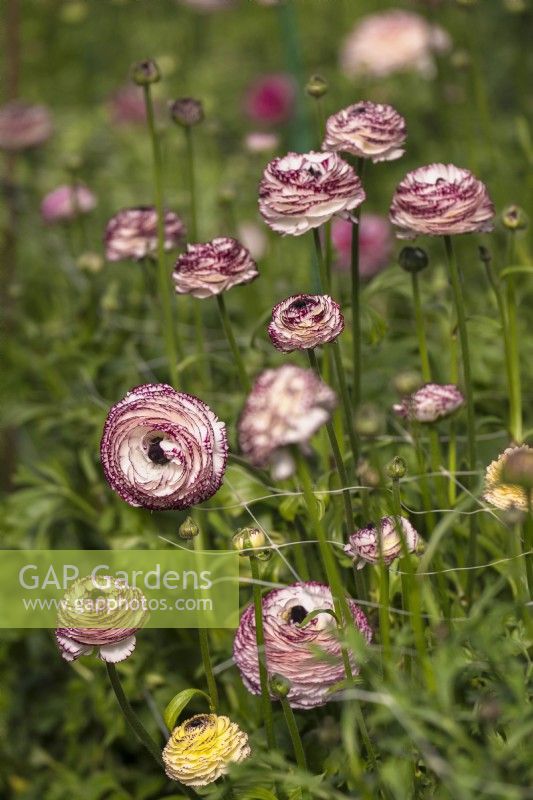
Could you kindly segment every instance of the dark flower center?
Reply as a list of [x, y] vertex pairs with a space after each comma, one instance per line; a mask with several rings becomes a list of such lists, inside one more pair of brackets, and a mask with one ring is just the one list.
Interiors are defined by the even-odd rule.
[[317, 178], [320, 177], [320, 173], [321, 174], [319, 169], [313, 166], [309, 166], [311, 167], [308, 167], [308, 172], [313, 178]]
[[299, 299], [292, 302], [291, 307], [292, 309], [297, 310], [305, 309], [311, 304], [308, 300], [304, 299]]
[[188, 730], [201, 728], [205, 726], [207, 722], [207, 717], [203, 715], [195, 718], [186, 723], [186, 729]]
[[161, 447], [160, 443], [163, 439], [163, 437], [155, 437], [151, 442], [148, 448], [148, 456], [152, 462], [158, 465], [163, 465], [168, 464], [169, 460], [164, 451]]
[[291, 608], [289, 616], [290, 621], [294, 623], [301, 623], [305, 619], [308, 614], [307, 610], [301, 605], [298, 605]]

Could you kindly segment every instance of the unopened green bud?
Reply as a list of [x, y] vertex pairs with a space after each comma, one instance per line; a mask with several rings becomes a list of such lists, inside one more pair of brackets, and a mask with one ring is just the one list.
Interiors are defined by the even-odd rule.
[[305, 87], [308, 95], [316, 99], [320, 99], [322, 97], [327, 93], [328, 89], [328, 85], [326, 80], [322, 76], [318, 75], [312, 75]]
[[410, 273], [417, 273], [428, 267], [429, 261], [426, 251], [419, 247], [406, 246], [401, 251], [399, 255], [399, 265], [406, 271]]
[[179, 527], [178, 531], [178, 535], [181, 539], [186, 540], [190, 540], [196, 537], [200, 533], [200, 529], [196, 522], [189, 516], [185, 520]]
[[256, 557], [259, 553], [251, 552], [265, 547], [266, 542], [266, 538], [264, 534], [260, 529], [252, 528], [244, 528], [237, 531], [232, 540], [233, 547], [238, 551], [241, 556], [252, 556]]
[[404, 477], [407, 471], [407, 466], [405, 461], [401, 456], [396, 456], [387, 464], [386, 468], [386, 472], [389, 478], [393, 480], [398, 480]]
[[134, 64], [131, 69], [131, 78], [138, 86], [146, 86], [158, 82], [161, 77], [157, 63], [152, 59], [147, 59]]
[[523, 209], [516, 205], [510, 205], [502, 212], [502, 220], [504, 227], [511, 231], [523, 230], [527, 228], [528, 224], [528, 219]]
[[291, 682], [281, 674], [273, 674], [269, 681], [269, 687], [273, 696], [279, 699], [283, 699], [287, 697], [291, 688]]
[[198, 100], [188, 97], [177, 99], [169, 103], [169, 110], [172, 120], [184, 127], [192, 127], [200, 123], [204, 120], [204, 112], [202, 103]]

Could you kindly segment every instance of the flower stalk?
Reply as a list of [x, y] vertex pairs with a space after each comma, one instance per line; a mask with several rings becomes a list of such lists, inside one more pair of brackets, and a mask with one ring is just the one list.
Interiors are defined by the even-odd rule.
[[[359, 259], [360, 252], [359, 239], [360, 206], [354, 212], [355, 219], [352, 225], [351, 268], [351, 293], [352, 315], [352, 355], [353, 377], [353, 404], [356, 409], [361, 401], [361, 335], [360, 282]], [[364, 158], [358, 158], [356, 168], [357, 176], [362, 177], [364, 165]]]
[[232, 325], [226, 306], [223, 294], [218, 294], [216, 298], [219, 312], [224, 331], [234, 359], [242, 389], [248, 394], [251, 386], [238, 345], [237, 344]]
[[257, 558], [252, 554], [249, 558], [253, 582], [253, 595], [255, 622], [256, 641], [257, 645], [262, 711], [267, 744], [270, 749], [276, 746], [274, 731], [272, 709], [268, 681], [268, 674], [265, 651], [263, 617], [262, 610], [262, 597], [259, 570]]

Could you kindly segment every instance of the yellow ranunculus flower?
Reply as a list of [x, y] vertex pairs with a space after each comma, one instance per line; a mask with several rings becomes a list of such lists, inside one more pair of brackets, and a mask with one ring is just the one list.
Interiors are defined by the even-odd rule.
[[163, 751], [163, 759], [168, 777], [189, 786], [204, 786], [215, 781], [226, 773], [229, 763], [242, 761], [250, 755], [250, 748], [248, 744], [248, 735], [227, 717], [214, 714], [198, 714], [187, 720], [173, 730], [169, 740]]
[[525, 446], [509, 447], [495, 460], [486, 468], [484, 499], [490, 504], [502, 510], [510, 510], [514, 508], [521, 511], [527, 511], [528, 507], [527, 494], [524, 488], [518, 485], [507, 483], [504, 482], [504, 471], [506, 463], [511, 455], [522, 451], [527, 452], [532, 449]]

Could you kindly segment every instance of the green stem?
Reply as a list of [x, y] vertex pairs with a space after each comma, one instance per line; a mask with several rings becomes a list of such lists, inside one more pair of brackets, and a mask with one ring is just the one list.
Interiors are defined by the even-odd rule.
[[329, 281], [326, 265], [321, 245], [319, 229], [315, 228], [313, 230], [313, 237], [319, 272], [321, 288], [321, 292], [328, 294], [330, 290]]
[[154, 758], [159, 766], [162, 766], [162, 761], [161, 750], [148, 733], [133, 710], [125, 695], [114, 663], [106, 662], [106, 667], [110, 682], [118, 702], [126, 720], [137, 737]]
[[382, 655], [384, 667], [383, 672], [385, 676], [391, 661], [392, 656], [390, 635], [389, 612], [389, 571], [381, 556], [379, 567], [380, 584], [379, 599], [379, 616], [381, 640], [383, 649], [383, 655]]
[[356, 471], [359, 457], [359, 445], [354, 427], [353, 415], [347, 386], [340, 348], [338, 342], [336, 341], [332, 343], [332, 348], [336, 373], [346, 425], [352, 453], [353, 465], [353, 474]]
[[523, 550], [525, 565], [526, 577], [529, 594], [529, 599], [533, 601], [533, 556], [531, 552], [533, 549], [533, 514], [532, 491], [528, 489], [528, 511], [525, 524], [523, 528]]
[[280, 699], [287, 726], [292, 742], [297, 765], [302, 770], [307, 771], [307, 765], [305, 753], [293, 711], [286, 697]]
[[[356, 409], [361, 401], [361, 323], [360, 300], [359, 245], [360, 206], [355, 212], [356, 220], [352, 226], [351, 261], [351, 299], [352, 305], [353, 369], [353, 402]], [[357, 161], [356, 171], [361, 179], [364, 166], [364, 159], [360, 158]]]
[[262, 609], [262, 597], [258, 564], [256, 558], [249, 557], [253, 582], [253, 595], [255, 618], [256, 639], [258, 654], [259, 673], [261, 693], [261, 702], [263, 715], [263, 719], [268, 747], [271, 749], [276, 747], [274, 732], [273, 721], [272, 708], [268, 683], [268, 673], [266, 661], [264, 638], [264, 631]]
[[[467, 408], [468, 463], [470, 471], [475, 473], [477, 462], [477, 454], [475, 428], [475, 416], [469, 345], [464, 302], [459, 270], [453, 248], [451, 236], [444, 236], [444, 240], [457, 316], [459, 337], [461, 349]], [[469, 525], [470, 529], [467, 566], [473, 567], [476, 563], [477, 535], [477, 526], [475, 515], [470, 515]], [[475, 576], [475, 570], [471, 569], [468, 574], [467, 585], [467, 595], [471, 598]]]
[[200, 648], [206, 681], [213, 708], [215, 713], [217, 712], [219, 700], [217, 686], [212, 667], [209, 649], [209, 644], [208, 631], [202, 627], [198, 629]]
[[219, 293], [216, 298], [222, 323], [228, 343], [232, 352], [234, 358], [242, 388], [247, 394], [250, 390], [250, 383], [233, 331], [231, 321], [228, 314], [223, 295]]
[[421, 362], [422, 376], [424, 383], [428, 383], [432, 381], [424, 323], [420, 294], [419, 281], [418, 273], [412, 272], [412, 287], [417, 335]]
[[193, 242], [197, 242], [197, 213], [196, 190], [193, 135], [191, 127], [184, 127], [185, 134], [188, 170], [189, 197], [190, 205], [189, 230], [189, 240]]
[[170, 281], [170, 274], [167, 270], [166, 265], [164, 242], [165, 237], [161, 155], [159, 143], [155, 128], [154, 113], [150, 85], [143, 86], [146, 111], [147, 123], [152, 145], [154, 191], [157, 216], [157, 244], [158, 266], [158, 281], [159, 299], [162, 311], [163, 331], [168, 365], [172, 383], [177, 386], [179, 381], [178, 358], [182, 359], [182, 349], [174, 325], [173, 313], [171, 300], [172, 296], [172, 289]]
[[[522, 417], [522, 407], [520, 361], [520, 356], [517, 323], [517, 308], [515, 278], [514, 274], [508, 274], [506, 281], [506, 298], [508, 327], [507, 334], [507, 342], [508, 348], [507, 357], [509, 361], [510, 419], [510, 431], [514, 441], [519, 445], [523, 440]], [[508, 262], [512, 266], [514, 258], [514, 232], [510, 231], [509, 236], [509, 245]]]

